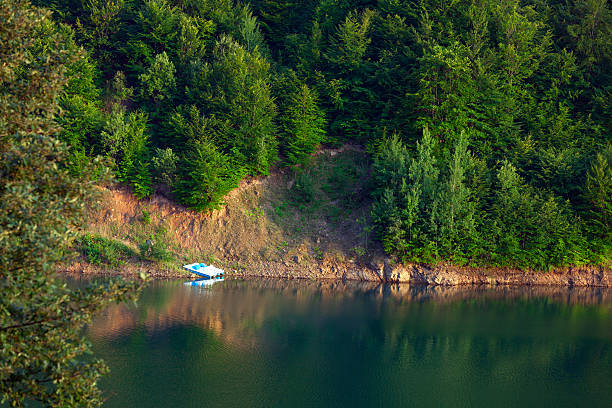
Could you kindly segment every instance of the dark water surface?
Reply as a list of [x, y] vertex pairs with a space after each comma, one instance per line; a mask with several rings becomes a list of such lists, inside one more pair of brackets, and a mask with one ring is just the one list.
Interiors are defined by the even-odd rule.
[[353, 407], [462, 406], [485, 407], [610, 407], [612, 403], [612, 291], [593, 289], [451, 289], [366, 284], [249, 280], [220, 282], [211, 288], [188, 287], [177, 281], [153, 282], [144, 290], [137, 307], [120, 305], [108, 309], [88, 330], [97, 355], [105, 359], [112, 372], [101, 384], [107, 398], [106, 407]]

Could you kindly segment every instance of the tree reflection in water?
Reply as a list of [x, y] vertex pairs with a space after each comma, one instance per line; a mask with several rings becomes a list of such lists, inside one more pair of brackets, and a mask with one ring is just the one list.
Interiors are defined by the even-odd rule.
[[[248, 404], [246, 397], [255, 395], [269, 406], [279, 406], [278, 401], [309, 401], [320, 405], [403, 406], [408, 400], [437, 405], [491, 405], [502, 396], [512, 405], [530, 403], [565, 405], [589, 403], [592, 407], [612, 396], [612, 387], [608, 380], [612, 375], [612, 290], [594, 288], [504, 287], [432, 287], [354, 282], [322, 281], [227, 280], [209, 288], [185, 286], [182, 282], [153, 282], [143, 293], [137, 307], [118, 305], [108, 309], [89, 329], [94, 344], [115, 371], [108, 380], [108, 387], [123, 395], [120, 378], [126, 376], [128, 366], [140, 366], [162, 367], [159, 374], [168, 379], [167, 370], [188, 371], [192, 377], [176, 374], [186, 385], [170, 381], [173, 387], [193, 387], [219, 379], [219, 389], [208, 393], [210, 405], [222, 404], [229, 389], [225, 381], [244, 391], [240, 397], [233, 394], [234, 405]], [[166, 398], [152, 385], [145, 382], [140, 386], [160, 399]], [[129, 402], [118, 397], [116, 407]], [[282, 393], [281, 389], [293, 389], [291, 396]], [[157, 388], [163, 389], [169, 385], [160, 383]], [[431, 389], [445, 390], [432, 394]]]

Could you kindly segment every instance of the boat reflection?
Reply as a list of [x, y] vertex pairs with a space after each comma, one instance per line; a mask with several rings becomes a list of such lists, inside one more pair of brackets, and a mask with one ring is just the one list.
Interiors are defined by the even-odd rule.
[[188, 286], [201, 287], [209, 287], [218, 282], [220, 282], [224, 281], [224, 278], [205, 278], [201, 279], [189, 281], [184, 282], [184, 285]]

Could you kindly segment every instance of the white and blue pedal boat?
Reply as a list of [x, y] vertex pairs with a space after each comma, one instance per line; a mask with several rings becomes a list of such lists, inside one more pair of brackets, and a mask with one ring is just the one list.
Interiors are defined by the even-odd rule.
[[184, 269], [197, 275], [205, 279], [215, 280], [223, 279], [224, 275], [224, 271], [211, 265], [207, 265], [203, 263], [192, 263], [194, 264], [183, 265]]

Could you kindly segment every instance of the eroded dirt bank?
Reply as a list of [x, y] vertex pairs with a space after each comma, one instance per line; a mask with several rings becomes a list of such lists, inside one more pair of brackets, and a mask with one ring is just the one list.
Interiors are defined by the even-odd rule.
[[[442, 265], [396, 264], [385, 256], [381, 248], [371, 237], [365, 220], [370, 204], [363, 192], [368, 177], [359, 166], [361, 151], [344, 150], [323, 152], [325, 159], [317, 162], [305, 173], [313, 184], [308, 191], [295, 190], [296, 173], [289, 171], [276, 172], [267, 177], [245, 181], [227, 196], [225, 206], [210, 213], [193, 212], [158, 194], [146, 200], [137, 200], [128, 190], [117, 188], [106, 191], [103, 207], [92, 217], [87, 233], [128, 246], [134, 255], [112, 266], [105, 264], [92, 265], [86, 255], [62, 269], [77, 274], [137, 274], [143, 272], [154, 277], [186, 277], [180, 265], [197, 261], [214, 264], [226, 270], [228, 275], [239, 277], [265, 277], [275, 279], [293, 279], [346, 280], [422, 284], [445, 286], [468, 285], [532, 285], [590, 287], [612, 287], [612, 270], [610, 266], [565, 268], [547, 272], [500, 269], [481, 269]], [[167, 258], [142, 260], [143, 247], [149, 247], [152, 241], [166, 252]], [[311, 201], [297, 200], [303, 193], [312, 193]], [[341, 179], [346, 174], [354, 174], [353, 179]]]
[[[459, 286], [525, 286], [612, 287], [612, 273], [610, 268], [602, 267], [581, 267], [560, 269], [546, 272], [505, 269], [482, 269], [443, 265], [393, 264], [389, 259], [379, 260], [349, 259], [345, 260], [330, 259], [314, 260], [295, 256], [284, 261], [278, 261], [259, 259], [239, 259], [241, 263], [218, 259], [216, 264], [223, 265], [229, 277], [257, 277], [275, 280], [300, 279], [326, 281], [361, 281], [368, 284], [391, 283], [409, 283], [415, 285], [430, 285], [446, 287]], [[111, 269], [101, 266], [95, 266], [85, 262], [76, 262], [65, 268], [66, 272], [76, 274], [137, 275], [142, 272], [154, 278], [181, 278], [190, 277], [182, 269], [146, 262], [133, 262]]]

